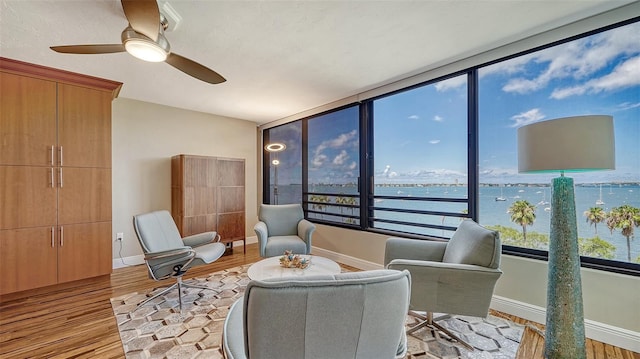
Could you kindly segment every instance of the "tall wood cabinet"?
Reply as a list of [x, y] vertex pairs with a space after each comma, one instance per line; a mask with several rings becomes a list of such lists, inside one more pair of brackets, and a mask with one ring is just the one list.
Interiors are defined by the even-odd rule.
[[245, 159], [239, 159], [189, 155], [181, 154], [173, 157], [171, 161], [172, 166], [172, 215], [182, 236], [186, 236], [207, 231], [216, 231], [220, 234], [222, 242], [228, 243], [242, 239], [244, 245], [244, 250], [246, 254], [245, 215]]
[[0, 295], [89, 277], [110, 274], [112, 265], [111, 234], [111, 104], [122, 84], [110, 81], [8, 59], [0, 57], [0, 274]]

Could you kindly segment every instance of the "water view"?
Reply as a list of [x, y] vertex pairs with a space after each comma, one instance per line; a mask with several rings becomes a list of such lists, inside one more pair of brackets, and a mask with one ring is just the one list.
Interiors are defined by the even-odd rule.
[[[520, 185], [481, 185], [479, 191], [479, 222], [485, 226], [503, 226], [521, 232], [522, 228], [511, 220], [508, 211], [515, 201], [524, 200], [535, 206], [535, 222], [526, 228], [528, 234], [538, 233], [549, 236], [551, 188], [547, 185]], [[451, 198], [463, 199], [467, 197], [467, 187], [448, 185], [376, 185], [375, 196], [393, 196], [399, 199], [375, 199], [375, 207], [386, 207], [402, 209], [466, 213], [466, 203], [428, 202], [405, 200], [401, 198], [420, 197]], [[584, 213], [593, 207], [599, 207], [608, 213], [615, 207], [627, 205], [640, 209], [640, 184], [577, 184], [575, 190], [578, 236], [585, 239], [595, 237], [595, 227], [588, 222]], [[456, 227], [461, 219], [453, 217], [418, 215], [419, 214], [375, 211], [376, 217], [392, 220], [440, 225]], [[615, 246], [613, 259], [627, 262], [627, 248], [626, 239], [618, 229], [612, 233], [607, 227], [605, 222], [597, 224], [597, 236]], [[420, 228], [409, 228], [405, 226], [387, 223], [379, 223], [376, 227], [385, 229], [447, 237], [451, 235], [451, 231]], [[350, 195], [357, 194], [356, 187], [352, 185], [311, 185], [309, 191], [320, 195], [327, 193]], [[286, 185], [278, 187], [279, 203], [301, 203], [301, 185]], [[316, 209], [328, 214], [352, 214], [349, 210], [330, 206], [336, 202], [336, 196], [327, 196], [325, 206]], [[631, 256], [632, 262], [640, 256], [640, 241], [631, 239]]]

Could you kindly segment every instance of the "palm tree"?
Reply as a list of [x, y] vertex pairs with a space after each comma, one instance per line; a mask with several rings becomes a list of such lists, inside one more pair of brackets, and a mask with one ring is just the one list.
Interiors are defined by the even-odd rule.
[[626, 237], [627, 243], [627, 256], [628, 262], [631, 262], [631, 241], [634, 235], [634, 228], [640, 226], [640, 209], [627, 205], [624, 205], [612, 208], [606, 220], [606, 224], [613, 234], [614, 229], [620, 229], [623, 236]]
[[598, 237], [597, 224], [605, 221], [607, 217], [606, 211], [600, 207], [592, 207], [583, 213], [585, 217], [587, 222], [594, 226], [595, 232], [595, 236]]
[[536, 217], [535, 212], [535, 206], [525, 200], [519, 200], [515, 202], [509, 207], [508, 211], [511, 215], [511, 221], [521, 226], [523, 230], [523, 239], [526, 243], [526, 227], [532, 225], [534, 222]]
[[612, 244], [607, 241], [600, 238], [597, 236], [593, 238], [578, 238], [578, 242], [579, 252], [581, 256], [596, 257], [594, 258], [615, 259], [615, 253], [616, 247]]

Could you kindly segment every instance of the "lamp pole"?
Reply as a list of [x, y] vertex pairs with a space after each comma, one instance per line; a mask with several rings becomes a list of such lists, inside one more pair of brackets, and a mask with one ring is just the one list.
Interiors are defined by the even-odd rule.
[[274, 168], [274, 204], [278, 204], [278, 166], [280, 162], [277, 157], [277, 153], [285, 150], [287, 146], [283, 143], [270, 143], [265, 146], [265, 150], [270, 153], [274, 153], [274, 158], [271, 162]]
[[576, 216], [573, 178], [561, 176], [552, 180], [551, 227], [549, 249], [547, 302], [545, 344], [545, 358], [586, 358], [586, 349], [581, 279]]
[[613, 117], [605, 115], [584, 115], [543, 121], [525, 125], [518, 129], [518, 171], [526, 173], [561, 171], [561, 176], [552, 180], [550, 231], [545, 341], [544, 357], [548, 359], [560, 359], [564, 358], [581, 359], [586, 358], [586, 346], [581, 278], [581, 269], [578, 243], [577, 222], [573, 179], [563, 175], [566, 170], [570, 172], [615, 169], [615, 146], [613, 126]]
[[272, 162], [272, 163], [274, 167], [274, 204], [278, 205], [278, 170], [279, 160], [275, 159]]

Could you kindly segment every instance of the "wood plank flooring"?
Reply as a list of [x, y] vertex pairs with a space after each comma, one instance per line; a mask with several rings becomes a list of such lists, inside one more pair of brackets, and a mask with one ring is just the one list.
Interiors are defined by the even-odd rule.
[[[115, 269], [111, 276], [91, 279], [15, 294], [0, 296], [0, 358], [125, 358], [109, 298], [129, 293], [149, 291], [155, 287], [165, 285], [171, 282], [165, 281], [158, 283], [148, 278], [145, 265]], [[260, 259], [256, 244], [249, 244], [245, 255], [240, 248], [236, 248], [234, 254], [222, 257], [213, 264], [192, 269], [185, 275], [185, 279], [204, 275], [227, 268], [254, 262]], [[587, 350], [589, 359], [640, 359], [639, 354], [588, 339]], [[544, 342], [542, 337], [532, 330], [526, 329], [517, 358], [534, 359], [543, 357]], [[500, 313], [495, 313], [522, 324], [527, 324], [523, 319]]]

